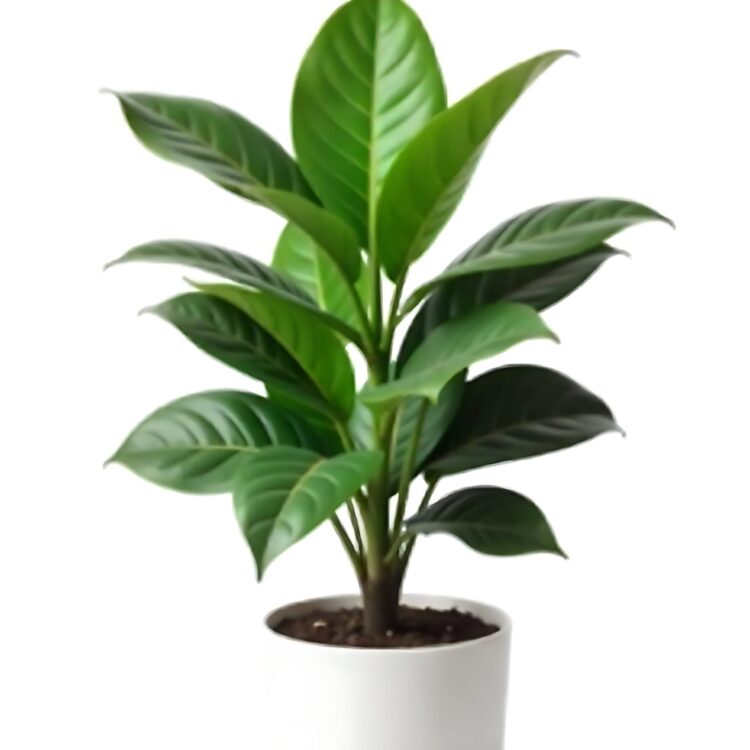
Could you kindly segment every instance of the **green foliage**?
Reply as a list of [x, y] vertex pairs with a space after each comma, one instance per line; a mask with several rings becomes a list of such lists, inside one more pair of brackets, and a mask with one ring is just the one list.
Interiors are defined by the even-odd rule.
[[[421, 21], [402, 0], [350, 0], [324, 25], [304, 58], [294, 89], [292, 127], [296, 158], [260, 128], [226, 108], [205, 101], [136, 93], [116, 95], [133, 134], [157, 156], [191, 169], [238, 196], [275, 212], [284, 222], [271, 266], [236, 252], [201, 243], [175, 240], [152, 242], [132, 249], [111, 266], [138, 261], [188, 266], [231, 283], [193, 283], [194, 289], [148, 310], [179, 330], [198, 349], [259, 383], [269, 396], [223, 391], [190, 396], [163, 407], [138, 425], [112, 459], [148, 480], [180, 492], [233, 493], [236, 513], [261, 577], [272, 560], [330, 519], [363, 588], [401, 585], [418, 534], [448, 533], [480, 552], [501, 556], [540, 552], [563, 554], [544, 515], [528, 498], [495, 486], [465, 489], [431, 505], [438, 482], [445, 476], [560, 450], [619, 429], [606, 404], [561, 373], [533, 366], [505, 366], [466, 381], [470, 369], [532, 339], [555, 339], [540, 314], [578, 289], [605, 261], [622, 253], [607, 244], [616, 234], [636, 224], [667, 219], [639, 202], [605, 198], [561, 202], [533, 209], [498, 225], [437, 275], [415, 287], [408, 277], [411, 265], [425, 254], [461, 201], [492, 134], [532, 82], [567, 52], [550, 51], [504, 71], [450, 107], [435, 52]], [[415, 515], [409, 517], [411, 482], [422, 475], [428, 487]], [[365, 620], [379, 630], [396, 615], [390, 611]], [[367, 380], [356, 383], [357, 359], [367, 367]]]

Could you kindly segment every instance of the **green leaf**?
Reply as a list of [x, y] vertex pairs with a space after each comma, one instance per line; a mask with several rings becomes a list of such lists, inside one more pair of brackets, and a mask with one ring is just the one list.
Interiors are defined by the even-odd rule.
[[294, 138], [297, 155], [303, 171], [327, 206], [356, 229], [361, 245], [367, 245], [370, 206], [374, 205], [382, 182], [396, 156], [433, 116], [445, 108], [445, 89], [438, 63], [427, 33], [415, 13], [400, 0], [352, 0], [341, 7], [324, 26], [303, 61], [295, 89], [293, 109]]
[[[456, 415], [461, 404], [466, 374], [462, 372], [450, 381], [441, 392], [438, 402], [428, 407], [420, 436], [413, 476], [418, 475], [425, 461], [438, 444]], [[404, 402], [398, 422], [390, 466], [390, 490], [392, 495], [398, 491], [399, 484], [415, 427], [423, 402], [422, 398], [410, 398]]]
[[509, 302], [499, 302], [476, 309], [460, 318], [447, 322], [432, 332], [429, 336], [416, 350], [405, 364], [398, 379], [375, 387], [366, 387], [360, 395], [361, 400], [370, 406], [380, 406], [411, 396], [424, 396], [436, 403], [442, 389], [451, 378], [472, 364], [499, 354], [520, 342], [539, 338], [557, 340], [533, 308]]
[[383, 263], [391, 279], [397, 281], [410, 265], [430, 246], [459, 204], [492, 133], [525, 89], [554, 62], [569, 52], [554, 51], [533, 58], [499, 75], [456, 104], [435, 117], [404, 149], [394, 163], [384, 183], [379, 203], [377, 219], [378, 244]]
[[339, 268], [321, 248], [306, 234], [293, 224], [289, 224], [282, 233], [278, 242], [272, 263], [273, 267], [295, 281], [317, 304], [318, 308], [362, 334], [362, 322], [357, 310], [356, 294], [359, 292], [364, 310], [367, 304], [366, 274], [363, 274], [356, 289], [347, 283]]
[[124, 115], [133, 132], [143, 145], [162, 158], [194, 170], [223, 187], [250, 200], [259, 200], [255, 193], [256, 188], [271, 188], [294, 193], [314, 201], [315, 197], [293, 158], [272, 137], [237, 113], [214, 103], [203, 100], [142, 93], [123, 93], [113, 92], [120, 102]]
[[382, 462], [382, 454], [375, 452], [354, 452], [341, 455], [327, 460], [311, 451], [295, 448], [268, 448], [246, 458], [235, 478], [234, 505], [236, 514], [256, 561], [260, 580], [270, 563], [328, 519], [365, 484], [376, 474]]
[[399, 352], [397, 367], [399, 372], [414, 351], [425, 339], [430, 332], [447, 321], [465, 314], [476, 308], [502, 300], [528, 305], [541, 312], [565, 298], [590, 278], [607, 259], [624, 253], [602, 244], [594, 249], [571, 258], [551, 263], [483, 273], [451, 280], [433, 291], [410, 324]]
[[[175, 264], [196, 268], [252, 288], [269, 292], [309, 311], [350, 340], [359, 343], [361, 338], [355, 327], [320, 308], [304, 289], [294, 283], [285, 275], [243, 254], [219, 248], [208, 244], [177, 240], [163, 240], [149, 243], [133, 248], [120, 258], [110, 263], [107, 267], [133, 262], [143, 262]], [[333, 262], [321, 252], [327, 263], [335, 269]], [[306, 237], [302, 231], [295, 228], [295, 234]]]
[[567, 557], [560, 547], [548, 522], [539, 508], [527, 498], [510, 490], [494, 487], [476, 487], [462, 490], [450, 495], [407, 521], [406, 526], [411, 533], [426, 535], [437, 533], [446, 533], [456, 537], [478, 552], [496, 556], [514, 556], [532, 553], [549, 553]]
[[253, 394], [230, 391], [216, 391], [187, 396], [160, 408], [140, 423], [108, 462], [122, 464], [144, 479], [164, 487], [183, 492], [201, 494], [220, 494], [231, 490], [235, 473], [243, 458], [261, 448], [273, 445], [293, 446], [327, 453], [329, 448], [318, 433], [293, 413]]
[[607, 432], [620, 431], [610, 410], [602, 400], [562, 374], [545, 368], [530, 366], [510, 366], [491, 371], [468, 384], [458, 413], [444, 439], [431, 457], [425, 472], [432, 478], [455, 474], [485, 466], [541, 455], [577, 445]]
[[207, 101], [138, 93], [116, 93], [130, 127], [142, 143], [153, 152], [170, 161], [193, 169], [234, 193], [265, 206], [300, 227], [318, 242], [339, 266], [347, 278], [353, 281], [359, 277], [361, 259], [357, 236], [344, 222], [321, 207], [291, 156], [266, 133], [233, 111]]
[[260, 326], [288, 352], [307, 375], [323, 401], [328, 403], [337, 416], [347, 419], [353, 408], [355, 389], [354, 373], [344, 347], [334, 334], [309, 313], [267, 293], [250, 291], [230, 285], [209, 285], [195, 284], [197, 289], [227, 302], [242, 311]]
[[502, 224], [484, 237], [456, 261], [444, 272], [416, 290], [404, 305], [403, 313], [410, 311], [433, 289], [453, 279], [482, 273], [550, 263], [572, 257], [591, 249], [627, 228], [648, 221], [670, 221], [645, 205], [623, 200], [598, 198], [552, 204], [533, 209]]

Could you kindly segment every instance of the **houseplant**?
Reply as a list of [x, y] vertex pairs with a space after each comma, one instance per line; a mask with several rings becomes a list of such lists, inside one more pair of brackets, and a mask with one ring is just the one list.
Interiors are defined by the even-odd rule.
[[[327, 521], [332, 524], [356, 574], [362, 598], [360, 645], [385, 646], [400, 633], [399, 607], [404, 577], [419, 534], [450, 533], [480, 553], [503, 556], [540, 552], [563, 554], [542, 511], [529, 499], [501, 487], [468, 487], [433, 503], [441, 477], [569, 447], [618, 428], [610, 410], [601, 400], [562, 374], [535, 366], [504, 366], [470, 379], [467, 369], [529, 339], [555, 339], [539, 314], [571, 293], [618, 251], [606, 243], [626, 227], [664, 217], [642, 204], [616, 199], [579, 200], [537, 207], [490, 230], [438, 276], [409, 288], [409, 269], [429, 248], [458, 205], [491, 134], [528, 86], [567, 51], [545, 52], [502, 73], [450, 107], [433, 47], [418, 17], [400, 0], [351, 0], [330, 18], [314, 41], [301, 66], [293, 97], [294, 160], [271, 136], [236, 113], [207, 101], [138, 93], [116, 93], [131, 130], [154, 154], [197, 171], [236, 196], [279, 214], [286, 222], [270, 266], [234, 251], [190, 241], [156, 241], [131, 249], [115, 264], [139, 261], [179, 264], [223, 278], [223, 283], [192, 282], [191, 291], [150, 309], [206, 353], [264, 385], [267, 395], [222, 391], [190, 395], [165, 406], [139, 424], [112, 458], [150, 481], [182, 493], [233, 493], [236, 514], [256, 562], [259, 579], [278, 556]], [[471, 748], [500, 747], [505, 666], [481, 658], [472, 668], [497, 672], [486, 713], [459, 706], [467, 721], [496, 722]], [[418, 722], [397, 728], [405, 747], [453, 747], [468, 725], [454, 715], [425, 730]], [[350, 738], [351, 748], [393, 746], [389, 730], [373, 724], [367, 740]], [[501, 631], [481, 640], [507, 652], [508, 621], [478, 607]], [[440, 664], [414, 708], [438, 702]], [[304, 729], [322, 747], [339, 747], [322, 736], [329, 721]], [[341, 654], [336, 659], [352, 660], [363, 681], [362, 659], [405, 657]], [[304, 643], [305, 653], [328, 654], [330, 650]], [[366, 382], [356, 383], [355, 363], [367, 372]], [[371, 718], [381, 716], [381, 706], [369, 706]], [[352, 606], [338, 600], [318, 607]], [[409, 490], [421, 482], [416, 501]], [[389, 663], [391, 678], [401, 668]]]

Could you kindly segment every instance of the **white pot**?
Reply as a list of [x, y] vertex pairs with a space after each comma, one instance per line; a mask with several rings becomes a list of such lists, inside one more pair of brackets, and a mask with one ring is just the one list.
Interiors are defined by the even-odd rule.
[[499, 632], [481, 639], [460, 644], [416, 649], [362, 649], [326, 646], [299, 641], [276, 634], [271, 628], [287, 617], [295, 617], [317, 609], [332, 610], [361, 606], [359, 597], [349, 596], [307, 601], [277, 610], [266, 619], [264, 651], [268, 691], [268, 705], [265, 717], [269, 726], [263, 749], [284, 750], [503, 750], [512, 620], [502, 611], [488, 606], [454, 598], [431, 596], [404, 596], [405, 605], [467, 611], [501, 628]]

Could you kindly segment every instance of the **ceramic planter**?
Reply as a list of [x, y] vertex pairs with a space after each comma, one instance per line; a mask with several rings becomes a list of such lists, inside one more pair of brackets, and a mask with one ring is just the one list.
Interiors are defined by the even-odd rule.
[[488, 606], [455, 598], [431, 596], [405, 596], [406, 605], [468, 611], [501, 628], [498, 633], [475, 641], [454, 645], [417, 649], [373, 650], [324, 646], [294, 640], [274, 633], [271, 627], [287, 617], [300, 615], [315, 609], [331, 610], [359, 606], [360, 601], [355, 595], [306, 601], [274, 611], [266, 620], [264, 649], [269, 703], [264, 717], [270, 722], [265, 748], [276, 750], [503, 750], [512, 621], [504, 612]]

